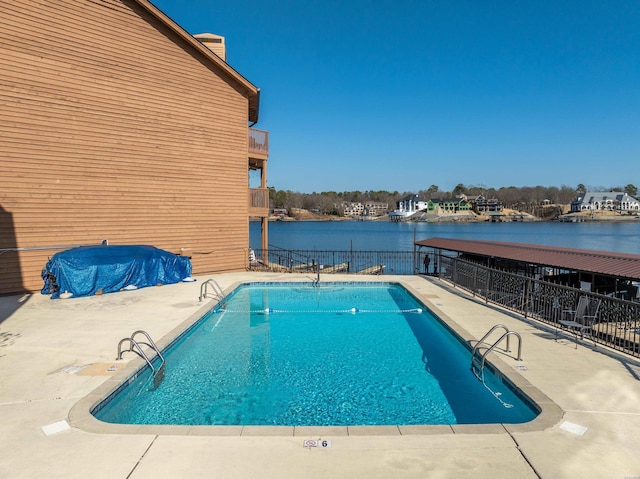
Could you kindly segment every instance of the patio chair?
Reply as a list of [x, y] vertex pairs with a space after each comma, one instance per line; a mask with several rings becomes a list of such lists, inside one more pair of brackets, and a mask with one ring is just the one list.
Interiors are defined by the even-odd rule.
[[575, 346], [577, 350], [578, 332], [580, 335], [580, 339], [583, 339], [585, 331], [588, 331], [596, 347], [596, 342], [593, 336], [593, 326], [596, 321], [598, 312], [600, 306], [601, 300], [587, 297], [588, 296], [580, 296], [577, 306], [575, 310], [565, 310], [564, 313], [570, 319], [561, 319], [556, 325], [556, 330], [555, 339], [557, 342], [559, 325], [565, 327], [570, 331], [575, 331]]

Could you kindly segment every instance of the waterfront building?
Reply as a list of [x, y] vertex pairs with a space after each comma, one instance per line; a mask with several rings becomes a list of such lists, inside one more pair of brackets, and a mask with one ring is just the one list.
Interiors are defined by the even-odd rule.
[[[503, 210], [503, 206], [502, 202], [497, 199], [493, 198], [486, 198], [480, 194], [475, 196], [466, 196], [465, 198], [470, 204], [473, 211], [480, 214], [487, 212], [499, 212]], [[546, 199], [545, 202], [549, 202]]]
[[288, 216], [288, 210], [284, 208], [274, 208], [273, 211], [273, 215], [281, 219], [282, 219], [287, 216]]
[[[178, 254], [191, 256], [194, 274], [243, 270], [248, 267], [249, 217], [261, 218], [262, 244], [266, 250], [269, 201], [266, 179], [269, 132], [252, 128], [258, 120], [260, 90], [224, 61], [225, 53], [213, 53], [207, 46], [225, 46], [221, 36], [205, 35], [198, 41], [148, 0], [65, 1], [28, 2], [9, 0], [2, 2], [0, 41], [0, 104], [0, 294], [39, 290], [44, 285], [40, 274], [48, 258], [61, 249], [89, 244], [148, 244]], [[249, 171], [260, 172], [259, 187], [249, 188]]]
[[404, 197], [397, 202], [397, 206], [395, 210], [389, 213], [390, 219], [394, 221], [401, 221], [411, 216], [417, 212], [426, 209], [428, 204], [428, 201], [416, 194], [411, 194]]
[[364, 203], [358, 202], [343, 202], [343, 206], [344, 216], [353, 217], [359, 217], [366, 216], [373, 217], [382, 215], [387, 213], [388, 209], [388, 203], [368, 201]]
[[364, 205], [360, 202], [344, 202], [343, 205], [344, 216], [353, 217], [362, 215], [364, 211]]
[[456, 198], [434, 199], [430, 199], [427, 205], [427, 209], [430, 213], [443, 214], [471, 211], [471, 204], [463, 197], [458, 197]]
[[369, 201], [364, 204], [364, 208], [363, 215], [366, 216], [370, 216], [374, 217], [383, 215], [388, 212], [388, 203], [381, 202], [377, 202]]
[[592, 211], [613, 211], [622, 213], [625, 212], [640, 212], [640, 201], [630, 196], [626, 193], [610, 191], [608, 192], [586, 192], [583, 196], [579, 197], [571, 203], [571, 212]]

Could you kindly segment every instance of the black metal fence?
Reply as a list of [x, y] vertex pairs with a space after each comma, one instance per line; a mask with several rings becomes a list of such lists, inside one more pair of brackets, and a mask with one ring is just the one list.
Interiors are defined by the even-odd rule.
[[318, 267], [322, 273], [383, 274], [397, 274], [404, 275], [417, 273], [416, 264], [417, 254], [411, 251], [362, 251], [346, 250], [342, 251], [306, 250], [289, 250], [271, 247], [267, 250], [254, 250], [257, 261], [250, 263], [250, 269], [267, 269], [277, 271], [300, 272], [316, 272]]
[[589, 292], [494, 269], [456, 258], [441, 257], [439, 274], [441, 278], [445, 279], [481, 298], [527, 316], [558, 327], [561, 319], [571, 319], [571, 312], [576, 311], [579, 298], [583, 296], [599, 301], [599, 306], [594, 323], [588, 332], [595, 342], [640, 358], [640, 303]]

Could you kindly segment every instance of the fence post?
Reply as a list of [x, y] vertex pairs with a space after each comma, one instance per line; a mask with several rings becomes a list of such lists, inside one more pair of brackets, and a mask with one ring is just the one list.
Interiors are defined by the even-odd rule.
[[523, 293], [523, 300], [521, 308], [524, 314], [524, 317], [527, 318], [528, 311], [527, 307], [529, 296], [529, 292], [531, 288], [531, 281], [528, 277], [525, 281], [525, 285]]
[[452, 278], [454, 286], [454, 289], [457, 283], [457, 274], [458, 258], [455, 258], [453, 262], [453, 267]]
[[472, 293], [473, 297], [475, 297], [478, 290], [478, 281], [477, 277], [478, 267], [476, 266], [474, 266], [473, 273], [473, 289]]

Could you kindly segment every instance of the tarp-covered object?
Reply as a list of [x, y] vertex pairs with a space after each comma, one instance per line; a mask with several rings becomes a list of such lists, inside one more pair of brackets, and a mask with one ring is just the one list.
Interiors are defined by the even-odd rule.
[[89, 296], [98, 293], [107, 293], [162, 284], [170, 284], [179, 282], [191, 276], [191, 263], [188, 257], [180, 256], [148, 245], [101, 245], [77, 247], [57, 253], [48, 261], [42, 272], [44, 283], [42, 294], [52, 294], [52, 299], [59, 298], [61, 293], [72, 293], [73, 297]]

